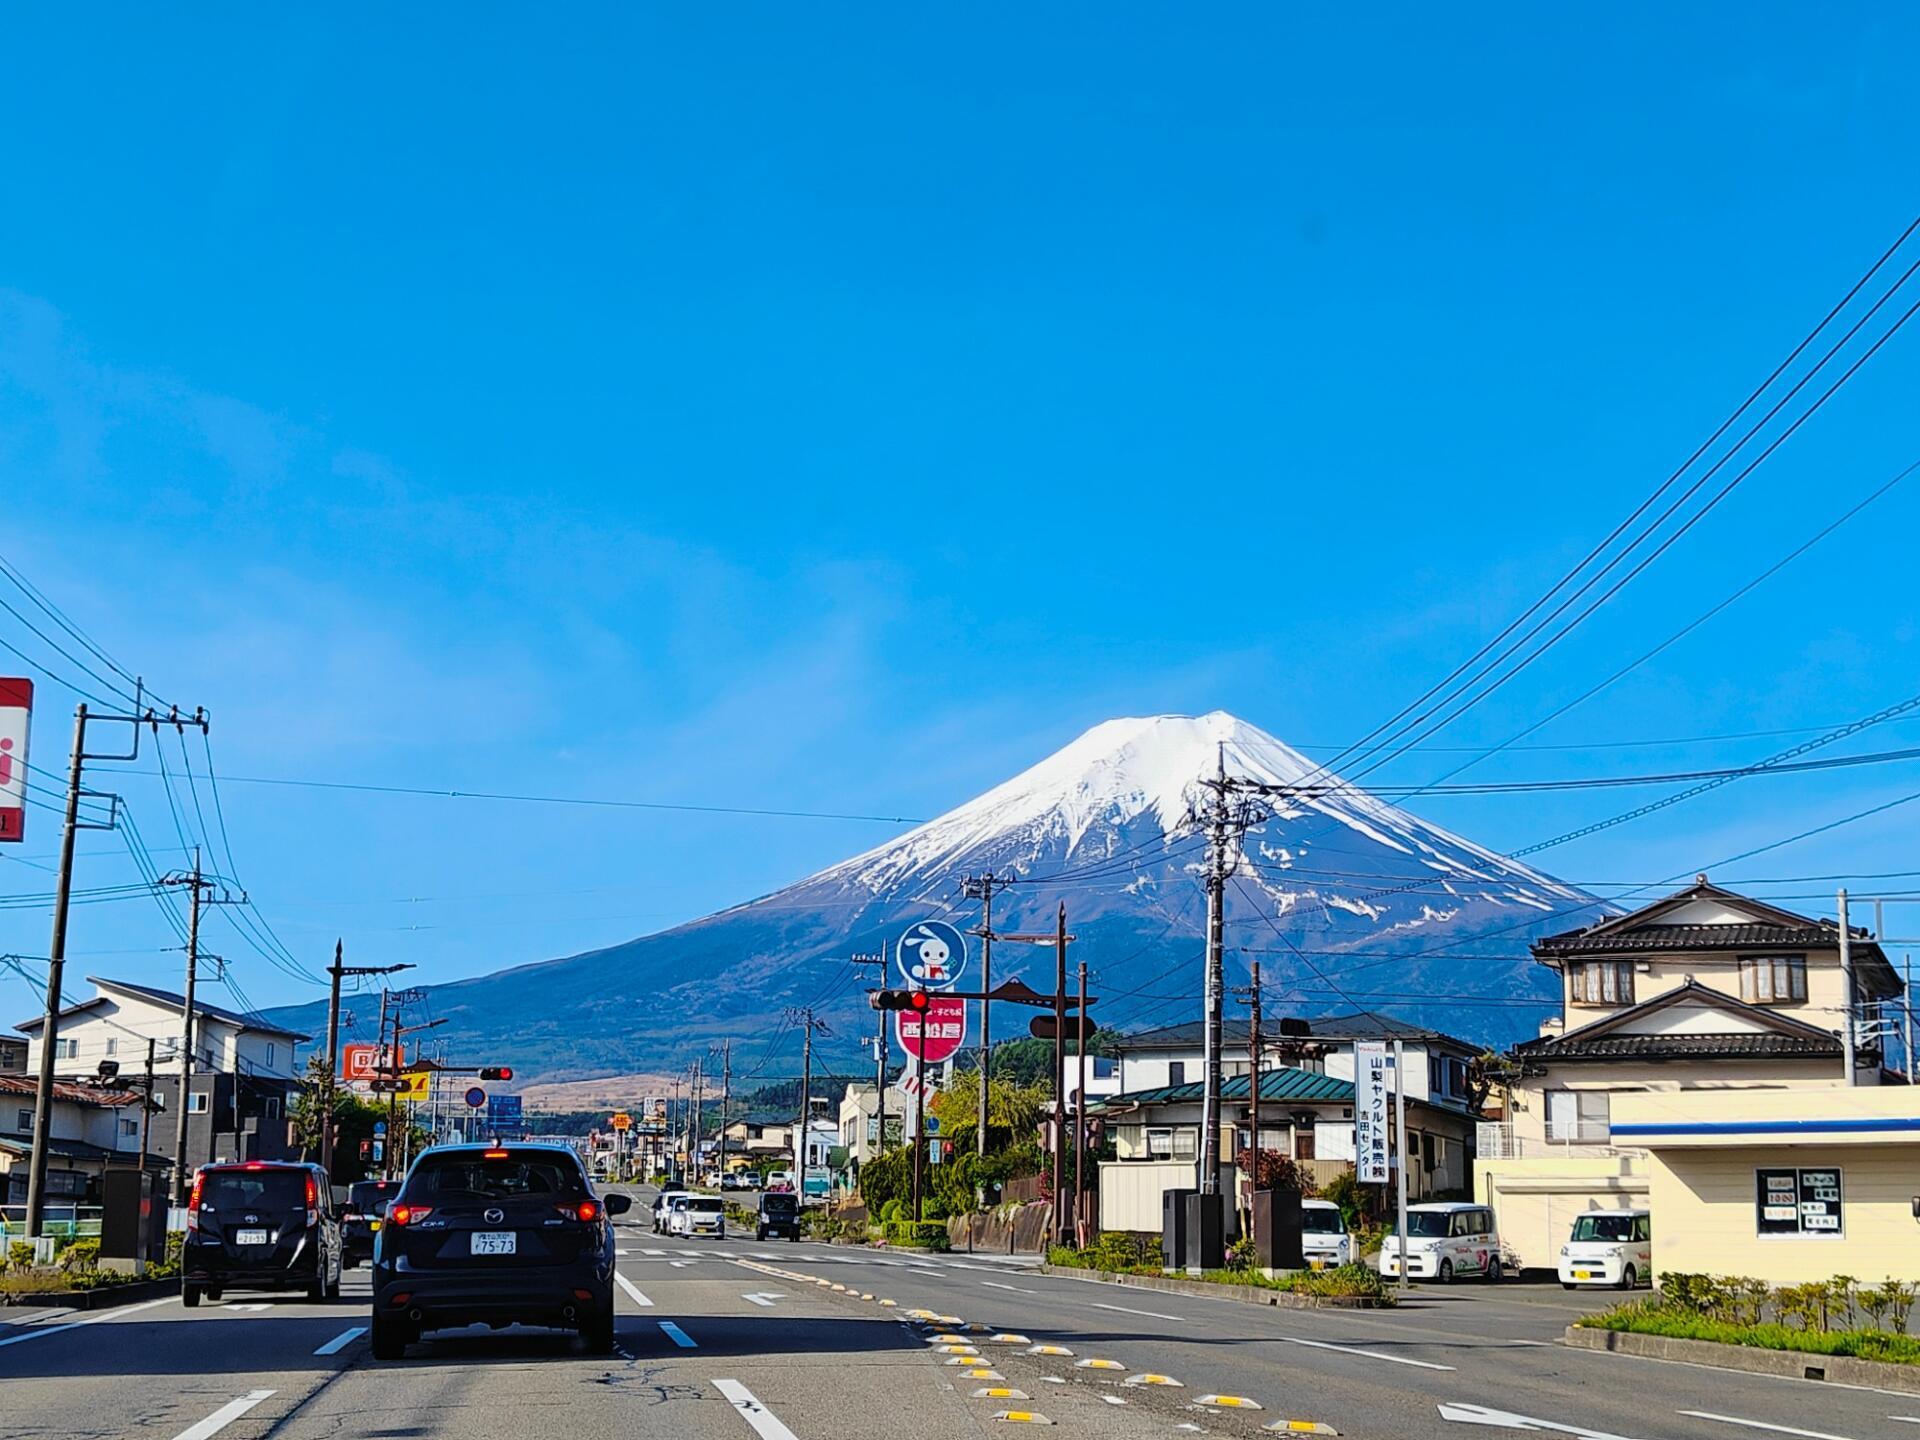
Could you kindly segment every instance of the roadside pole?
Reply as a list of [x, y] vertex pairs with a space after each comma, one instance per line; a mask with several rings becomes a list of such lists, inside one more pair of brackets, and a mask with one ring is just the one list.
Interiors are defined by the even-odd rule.
[[1084, 1152], [1087, 1144], [1086, 1051], [1088, 1035], [1086, 1023], [1087, 993], [1087, 966], [1083, 959], [1078, 965], [1077, 1062], [1077, 1079], [1075, 1105], [1074, 1226], [1076, 1246], [1084, 1247], [1087, 1242], [1087, 1226], [1084, 1214], [1085, 1190], [1083, 1175]]
[[810, 1100], [811, 1046], [813, 1027], [811, 1010], [807, 1010], [803, 1040], [803, 1067], [799, 1101], [800, 1121], [795, 1143], [796, 1161], [796, 1208], [804, 1211], [806, 1191], [808, 1136], [810, 1128]]
[[1055, 942], [1056, 976], [1053, 998], [1054, 1020], [1054, 1125], [1052, 1167], [1052, 1188], [1053, 1208], [1050, 1244], [1065, 1243], [1063, 1154], [1065, 1109], [1063, 1101], [1066, 962], [1066, 927], [1064, 901], [1057, 906]]
[[[192, 870], [183, 882], [189, 885], [190, 906], [182, 1016], [183, 1020], [179, 1112], [177, 1116], [174, 1155], [173, 1202], [176, 1207], [184, 1207], [188, 1197], [186, 1167], [187, 1135], [190, 1111], [189, 1101], [194, 1061], [195, 1037], [194, 1007], [198, 959], [198, 937], [203, 883], [201, 872], [200, 848], [195, 846]], [[211, 1092], [207, 1114], [211, 1141], [215, 1120]], [[170, 877], [161, 883], [179, 883]]]
[[1843, 1011], [1842, 1037], [1843, 1055], [1843, 1083], [1850, 1087], [1858, 1084], [1854, 1017], [1856, 1005], [1847, 890], [1841, 889], [1838, 893], [1839, 960], [1842, 973], [1843, 993], [1842, 997]]
[[1406, 1123], [1404, 1085], [1404, 1042], [1396, 1038], [1393, 1043], [1397, 1181], [1397, 1234], [1399, 1238], [1399, 1264], [1398, 1287], [1402, 1292], [1407, 1291], [1410, 1249], [1407, 1227], [1408, 1196]]
[[343, 968], [343, 940], [337, 939], [333, 964], [328, 968], [329, 982], [329, 1003], [327, 1029], [326, 1064], [321, 1119], [320, 1163], [331, 1177], [334, 1154], [334, 1117], [336, 1098], [336, 1074], [338, 1065], [340, 997]]

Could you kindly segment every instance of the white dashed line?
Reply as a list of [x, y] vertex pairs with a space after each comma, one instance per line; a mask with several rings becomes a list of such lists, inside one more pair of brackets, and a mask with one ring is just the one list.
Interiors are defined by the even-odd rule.
[[735, 1379], [715, 1379], [714, 1386], [736, 1409], [763, 1440], [798, 1440], [793, 1432], [761, 1404], [748, 1388]]
[[1695, 1410], [1683, 1410], [1676, 1413], [1689, 1416], [1776, 1433], [1805, 1437], [1809, 1440], [1849, 1440], [1849, 1437], [1836, 1436], [1830, 1433], [1779, 1425], [1751, 1419]]
[[1159, 1312], [1153, 1312], [1099, 1302], [1088, 1302], [1095, 1308], [1134, 1315], [1173, 1321], [1181, 1321], [1188, 1318]]
[[1039, 1292], [998, 1282], [981, 1282], [984, 1287], [1030, 1295], [1037, 1295], [1042, 1292]]
[[366, 1332], [367, 1327], [357, 1326], [348, 1329], [338, 1336], [322, 1345], [312, 1353], [316, 1356], [325, 1356], [337, 1353], [343, 1349], [355, 1339]]
[[697, 1348], [697, 1343], [676, 1324], [669, 1321], [660, 1321], [659, 1327], [679, 1348]]
[[175, 1436], [173, 1440], [207, 1440], [277, 1392], [270, 1389], [261, 1389], [253, 1391], [227, 1404]]
[[615, 1278], [618, 1283], [635, 1304], [643, 1308], [653, 1308], [654, 1302], [622, 1274], [616, 1271]]
[[1453, 1366], [1413, 1359], [1374, 1350], [1291, 1337], [1278, 1337], [1289, 1343], [1313, 1348], [1352, 1354], [1376, 1360], [1439, 1371], [1454, 1371]]

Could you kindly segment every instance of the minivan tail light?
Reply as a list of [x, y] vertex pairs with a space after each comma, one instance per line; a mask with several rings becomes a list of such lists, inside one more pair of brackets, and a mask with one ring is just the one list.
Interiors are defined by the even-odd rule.
[[389, 1207], [388, 1218], [394, 1224], [403, 1227], [417, 1222], [432, 1213], [432, 1207], [413, 1205], [396, 1204]]
[[199, 1212], [201, 1204], [205, 1177], [203, 1172], [196, 1172], [193, 1179], [188, 1203], [186, 1220], [187, 1228], [197, 1230], [199, 1226]]

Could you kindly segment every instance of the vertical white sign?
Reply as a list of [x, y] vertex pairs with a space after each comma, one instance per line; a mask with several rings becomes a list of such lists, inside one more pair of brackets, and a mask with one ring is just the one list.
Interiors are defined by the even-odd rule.
[[1385, 1042], [1358, 1042], [1355, 1047], [1355, 1151], [1357, 1180], [1367, 1184], [1386, 1184], [1389, 1178], [1388, 1097], [1388, 1062]]
[[28, 739], [33, 687], [28, 679], [0, 678], [0, 842], [18, 842], [24, 839]]

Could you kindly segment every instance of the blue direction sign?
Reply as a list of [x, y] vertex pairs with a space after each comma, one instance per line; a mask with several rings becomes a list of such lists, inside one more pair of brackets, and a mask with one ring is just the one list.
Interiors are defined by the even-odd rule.
[[474, 1086], [465, 1091], [464, 1101], [470, 1108], [479, 1109], [487, 1104], [487, 1092], [482, 1087]]
[[373, 1127], [373, 1134], [376, 1136], [385, 1136], [388, 1131], [388, 1124], [384, 1121], [377, 1121]]
[[896, 959], [899, 969], [910, 985], [931, 990], [952, 989], [964, 971], [967, 957], [966, 940], [958, 929], [945, 921], [927, 920], [912, 924], [896, 943]]

